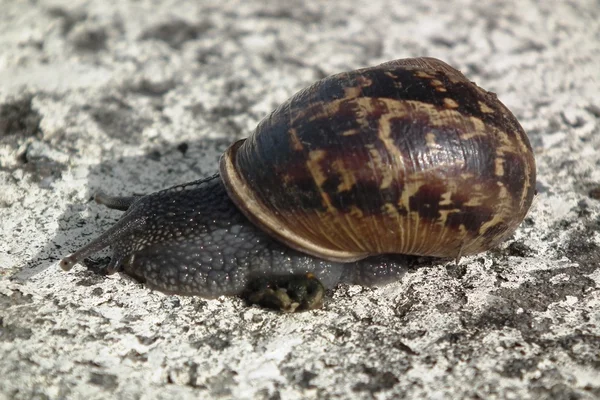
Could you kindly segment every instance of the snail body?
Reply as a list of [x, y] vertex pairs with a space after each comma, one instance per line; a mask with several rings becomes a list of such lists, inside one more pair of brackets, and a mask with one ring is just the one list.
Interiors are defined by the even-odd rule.
[[207, 297], [241, 292], [253, 277], [314, 273], [318, 279], [334, 283], [352, 267], [381, 272], [383, 264], [389, 276], [397, 276], [403, 267], [393, 254], [457, 258], [491, 249], [512, 234], [524, 218], [533, 200], [535, 181], [535, 162], [529, 140], [513, 114], [492, 94], [480, 88], [451, 66], [432, 58], [403, 59], [328, 77], [295, 94], [263, 120], [249, 138], [233, 143], [221, 158], [219, 173], [213, 177], [137, 198], [98, 197], [99, 202], [126, 211], [121, 221], [99, 238], [60, 262], [64, 270], [110, 244], [114, 250], [109, 271], [123, 270], [160, 290], [173, 293], [195, 294]]

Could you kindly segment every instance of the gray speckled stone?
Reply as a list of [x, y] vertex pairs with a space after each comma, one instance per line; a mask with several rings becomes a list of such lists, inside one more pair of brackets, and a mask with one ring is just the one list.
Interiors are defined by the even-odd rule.
[[[175, 1], [74, 2], [70, 1], [2, 2], [0, 15], [0, 309], [0, 398], [215, 398], [487, 398], [600, 398], [600, 76], [600, 7], [595, 0], [538, 2], [474, 1], [387, 2], [295, 2], [234, 1], [221, 4]], [[106, 277], [80, 266], [66, 274], [57, 267], [58, 260], [111, 226], [121, 214], [89, 202], [92, 193], [100, 189], [113, 194], [142, 194], [215, 173], [219, 155], [230, 142], [247, 135], [262, 117], [296, 91], [324, 75], [420, 54], [434, 56], [453, 64], [481, 86], [492, 91], [515, 113], [530, 136], [538, 164], [538, 195], [532, 211], [515, 235], [498, 249], [450, 263], [412, 269], [397, 282], [375, 289], [345, 284], [331, 291], [322, 310], [286, 316], [247, 306], [235, 296], [212, 300], [164, 295], [119, 274]]]

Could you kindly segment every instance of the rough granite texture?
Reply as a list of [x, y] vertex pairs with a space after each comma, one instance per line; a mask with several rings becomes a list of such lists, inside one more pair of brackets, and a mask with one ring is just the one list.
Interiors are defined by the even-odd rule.
[[[248, 1], [211, 2], [167, 1], [0, 1], [0, 398], [24, 399], [169, 398], [307, 399], [316, 398], [413, 398], [600, 399], [600, 4], [597, 0], [547, 1], [369, 1]], [[497, 249], [453, 263], [435, 263], [412, 269], [401, 281], [378, 288], [343, 285], [330, 292], [323, 309], [289, 316], [249, 306], [235, 296], [209, 300], [160, 294], [124, 276], [101, 276], [94, 265], [63, 273], [56, 262], [113, 224], [120, 214], [92, 203], [90, 194], [101, 189], [113, 194], [145, 193], [214, 173], [219, 155], [233, 140], [247, 136], [262, 117], [294, 92], [326, 75], [398, 58], [432, 55], [451, 63], [483, 87], [494, 92], [515, 114], [529, 134], [538, 161], [538, 195], [530, 214], [513, 237]], [[99, 265], [106, 264], [108, 251], [95, 258]]]

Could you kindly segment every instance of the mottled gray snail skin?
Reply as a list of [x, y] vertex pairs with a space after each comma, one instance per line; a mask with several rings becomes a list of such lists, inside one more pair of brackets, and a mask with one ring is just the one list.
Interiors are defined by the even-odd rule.
[[[141, 197], [112, 197], [97, 195], [95, 200], [114, 209], [127, 210], [117, 223], [97, 239], [60, 262], [62, 268], [67, 271], [85, 258], [108, 246], [112, 248], [113, 254], [106, 273], [124, 272], [154, 289], [170, 294], [193, 295], [209, 298], [225, 295], [245, 294], [251, 284], [263, 282], [268, 286], [291, 277], [312, 274], [328, 289], [340, 282], [374, 285], [396, 280], [406, 272], [406, 260], [400, 256], [382, 256], [347, 264], [331, 262], [296, 251], [274, 240], [248, 221], [229, 199], [219, 175], [178, 186]], [[271, 304], [274, 299], [266, 299], [266, 306], [292, 311], [303, 309], [302, 304], [293, 304], [290, 308], [280, 304]], [[261, 303], [255, 292], [258, 287], [248, 294], [252, 302]], [[304, 308], [315, 308], [320, 306], [307, 304]]]
[[340, 281], [374, 284], [400, 277], [405, 270], [406, 260], [398, 254], [456, 259], [493, 248], [513, 234], [528, 212], [534, 196], [536, 173], [534, 155], [526, 134], [512, 113], [493, 94], [477, 86], [459, 71], [435, 58], [393, 60], [384, 64], [329, 76], [298, 92], [261, 121], [251, 136], [232, 144], [220, 158], [219, 175], [142, 197], [97, 197], [98, 202], [127, 212], [120, 221], [95, 241], [60, 262], [65, 270], [104, 247], [111, 246], [114, 254], [107, 271], [123, 271], [164, 292], [211, 297], [249, 292], [249, 301], [289, 310], [318, 307], [324, 293], [320, 282], [329, 287]]

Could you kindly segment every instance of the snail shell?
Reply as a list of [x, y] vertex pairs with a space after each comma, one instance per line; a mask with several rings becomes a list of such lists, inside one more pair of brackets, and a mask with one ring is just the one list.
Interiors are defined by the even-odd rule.
[[301, 91], [280, 106], [259, 124], [253, 135], [232, 145], [221, 158], [220, 172], [230, 198], [249, 220], [280, 241], [299, 251], [331, 261], [349, 262], [382, 252], [444, 257], [458, 257], [487, 250], [511, 235], [526, 215], [533, 199], [536, 174], [534, 157], [527, 136], [513, 114], [491, 93], [480, 88], [461, 73], [440, 60], [429, 58], [394, 60], [377, 66], [330, 76]]

